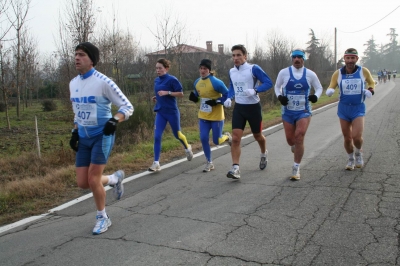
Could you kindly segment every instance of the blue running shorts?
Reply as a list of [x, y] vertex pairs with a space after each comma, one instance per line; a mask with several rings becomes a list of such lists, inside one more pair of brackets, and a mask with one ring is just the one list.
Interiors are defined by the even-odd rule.
[[285, 114], [282, 114], [282, 120], [283, 120], [293, 125], [295, 125], [297, 121], [298, 121], [303, 118], [307, 118], [313, 115], [309, 112], [290, 113], [288, 113], [286, 112]]
[[107, 163], [109, 157], [113, 146], [114, 145], [115, 135], [106, 136], [102, 134], [91, 138], [79, 138], [78, 147], [78, 151], [76, 155], [76, 167], [87, 167], [91, 164], [103, 165]]
[[341, 104], [339, 101], [337, 114], [339, 118], [349, 122], [351, 122], [358, 117], [366, 116], [365, 115], [365, 105], [366, 104], [362, 103], [354, 105]]

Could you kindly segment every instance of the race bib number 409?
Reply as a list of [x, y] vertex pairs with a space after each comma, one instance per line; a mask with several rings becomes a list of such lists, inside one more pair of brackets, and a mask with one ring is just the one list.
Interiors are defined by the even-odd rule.
[[76, 114], [76, 118], [79, 125], [86, 126], [96, 126], [97, 124], [97, 106], [96, 104], [88, 103], [74, 103], [73, 105], [74, 113]]
[[361, 90], [362, 88], [361, 83], [361, 79], [345, 79], [343, 80], [342, 81], [342, 86], [343, 94], [346, 95], [352, 95], [361, 94]]

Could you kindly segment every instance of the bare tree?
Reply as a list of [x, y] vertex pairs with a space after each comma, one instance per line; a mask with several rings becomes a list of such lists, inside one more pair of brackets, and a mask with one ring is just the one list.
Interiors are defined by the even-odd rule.
[[294, 47], [294, 44], [287, 39], [279, 33], [275, 32], [270, 35], [267, 40], [268, 46], [266, 53], [267, 61], [266, 65], [262, 65], [268, 74], [272, 79], [276, 79], [277, 76], [280, 70], [291, 65], [290, 54]]
[[[73, 62], [74, 62], [74, 48], [78, 43], [89, 41], [91, 35], [94, 31], [95, 23], [95, 14], [93, 4], [93, 0], [65, 0], [65, 8], [64, 12], [59, 11], [59, 27], [57, 45], [57, 50], [56, 55], [59, 62], [60, 77], [60, 87], [67, 87], [70, 81], [75, 74]], [[64, 90], [60, 90], [59, 94], [62, 98], [67, 99], [69, 94]], [[65, 13], [65, 16], [61, 15]]]
[[66, 10], [67, 18], [68, 24], [67, 22], [67, 27], [71, 35], [72, 39], [76, 44], [89, 41], [89, 37], [93, 32], [95, 25], [95, 16], [93, 4], [93, 0], [74, 0], [72, 1], [67, 1]]
[[4, 39], [12, 27], [13, 25], [12, 23], [8, 23], [9, 21], [1, 19], [4, 18], [4, 15], [8, 15], [6, 13], [9, 8], [10, 0], [0, 0], [0, 41], [5, 41]]
[[23, 82], [24, 87], [24, 91], [23, 96], [25, 104], [25, 107], [28, 107], [28, 99], [31, 103], [32, 99], [34, 87], [35, 82], [33, 77], [35, 76], [38, 69], [38, 58], [37, 41], [30, 35], [28, 30], [24, 29], [21, 35], [21, 57], [22, 67], [21, 72], [23, 76], [21, 86]]
[[[11, 130], [11, 126], [10, 122], [8, 108], [9, 110], [8, 101], [8, 97], [10, 92], [9, 87], [6, 83], [6, 72], [8, 68], [6, 63], [5, 58], [9, 51], [9, 49], [5, 49], [5, 37], [8, 33], [12, 27], [12, 24], [7, 20], [0, 20], [0, 89], [2, 92], [1, 96], [3, 98], [6, 117], [7, 125], [8, 129]], [[7, 11], [9, 6], [9, 0], [0, 0], [0, 18], [3, 18]]]
[[139, 44], [130, 32], [129, 26], [127, 26], [125, 30], [120, 28], [118, 21], [118, 14], [113, 7], [112, 22], [111, 27], [105, 23], [98, 28], [94, 34], [96, 36], [97, 44], [100, 50], [100, 63], [96, 68], [101, 72], [107, 75], [108, 77], [113, 78], [120, 88], [128, 96], [132, 93], [134, 89], [127, 77], [129, 74], [133, 74], [141, 71], [141, 69], [134, 68], [137, 64], [138, 48]]
[[10, 67], [10, 57], [9, 59], [11, 49], [5, 49], [1, 41], [0, 43], [0, 73], [1, 71], [0, 78], [0, 88], [2, 91], [3, 98], [4, 100], [5, 110], [7, 125], [8, 130], [11, 130], [11, 126], [8, 108], [9, 110], [9, 104], [8, 100], [10, 93], [11, 95], [12, 80], [13, 79], [9, 78], [11, 71], [12, 71]]
[[178, 16], [174, 16], [171, 11], [171, 6], [170, 9], [164, 8], [161, 15], [156, 15], [156, 30], [149, 29], [152, 34], [155, 38], [157, 42], [158, 47], [162, 47], [167, 58], [168, 58], [168, 50], [175, 44], [177, 44], [173, 42], [178, 39], [179, 40], [182, 38], [178, 36], [180, 36], [185, 27], [180, 21]]
[[26, 19], [30, 6], [31, 0], [11, 0], [11, 7], [14, 17], [15, 18], [10, 20], [11, 24], [12, 22], [13, 27], [16, 31], [16, 37], [17, 41], [16, 48], [16, 80], [17, 102], [17, 117], [20, 118], [20, 71], [21, 59], [20, 55], [21, 45], [21, 39], [22, 29], [26, 21]]

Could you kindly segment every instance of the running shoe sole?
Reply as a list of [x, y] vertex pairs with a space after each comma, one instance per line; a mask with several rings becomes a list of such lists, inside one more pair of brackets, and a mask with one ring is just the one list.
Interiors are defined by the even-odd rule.
[[236, 179], [240, 179], [240, 174], [239, 176], [235, 176], [233, 173], [229, 172], [227, 174], [228, 179], [229, 178]]
[[266, 157], [262, 157], [265, 158], [264, 162], [261, 158], [260, 162], [259, 167], [262, 171], [263, 170], [267, 167], [268, 161]]
[[300, 180], [300, 176], [299, 176], [294, 175], [290, 177], [290, 180], [295, 181], [296, 181]]
[[[125, 176], [125, 175], [124, 171], [120, 170], [116, 172], [117, 177], [118, 176], [118, 180], [117, 184], [114, 185], [114, 196], [116, 200], [120, 200], [120, 199], [124, 193], [124, 189], [123, 180]], [[117, 175], [118, 172], [122, 173], [121, 174], [121, 175]]]
[[[104, 220], [100, 222], [108, 223], [104, 225], [100, 224], [102, 225], [97, 230], [93, 230], [92, 233], [94, 235], [99, 235], [107, 231], [108, 229], [112, 224], [111, 219], [110, 218], [104, 219], [102, 219]], [[97, 226], [97, 222], [96, 220], [96, 224], [95, 228]]]
[[206, 168], [202, 171], [205, 172], [210, 172], [210, 171], [215, 169], [214, 165], [213, 164], [210, 168]]

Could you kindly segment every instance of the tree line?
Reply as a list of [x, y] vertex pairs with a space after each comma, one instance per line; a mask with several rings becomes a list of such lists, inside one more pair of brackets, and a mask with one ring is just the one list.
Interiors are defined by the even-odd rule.
[[364, 56], [362, 62], [364, 66], [368, 68], [374, 73], [376, 73], [380, 70], [386, 69], [391, 71], [395, 70], [400, 69], [400, 46], [397, 40], [398, 35], [395, 28], [390, 28], [388, 34], [385, 35], [389, 37], [389, 42], [385, 44], [377, 44], [377, 43], [373, 36], [364, 44], [365, 48], [364, 52]]
[[[113, 13], [111, 26], [102, 22], [101, 12], [95, 9], [93, 0], [66, 0], [58, 15], [58, 29], [55, 37], [56, 49], [49, 54], [39, 54], [38, 42], [30, 32], [27, 17], [33, 0], [0, 0], [0, 76], [0, 112], [4, 110], [9, 130], [11, 126], [9, 110], [11, 106], [16, 106], [16, 118], [20, 118], [21, 109], [29, 108], [33, 100], [54, 98], [61, 99], [69, 105], [69, 82], [76, 74], [74, 63], [74, 48], [81, 42], [90, 41], [100, 48], [100, 61], [96, 67], [97, 70], [114, 79], [127, 96], [134, 95], [138, 103], [149, 101], [153, 91], [153, 81], [156, 76], [154, 69], [155, 64], [146, 54], [153, 52], [142, 44], [130, 33], [129, 28], [124, 30], [119, 24], [115, 9]], [[164, 51], [164, 56], [173, 62], [169, 73], [178, 77], [186, 90], [191, 90], [193, 82], [198, 76], [198, 58], [191, 58], [192, 65], [183, 67], [183, 61], [187, 55], [181, 47], [185, 44], [190, 44], [189, 31], [181, 19], [166, 9], [163, 14], [157, 16], [154, 24], [147, 27], [153, 36], [157, 49]], [[279, 33], [272, 33], [267, 36], [267, 45], [257, 45], [250, 53], [249, 62], [259, 64], [274, 81], [279, 71], [291, 64], [290, 52], [299, 45]], [[299, 46], [304, 47], [308, 58], [304, 65], [315, 71], [323, 83], [327, 83], [332, 73], [342, 61], [336, 62], [328, 40], [319, 39], [311, 28], [308, 42]], [[389, 35], [390, 43], [378, 46], [373, 38], [367, 42], [362, 64], [370, 69], [389, 68], [395, 69], [399, 67], [400, 52], [395, 29], [391, 27]], [[228, 84], [228, 72], [232, 65], [231, 59], [216, 63], [217, 76]], [[229, 58], [230, 48], [225, 46], [224, 54]], [[135, 74], [139, 77], [135, 79], [128, 78]], [[270, 101], [276, 101], [271, 93]]]

